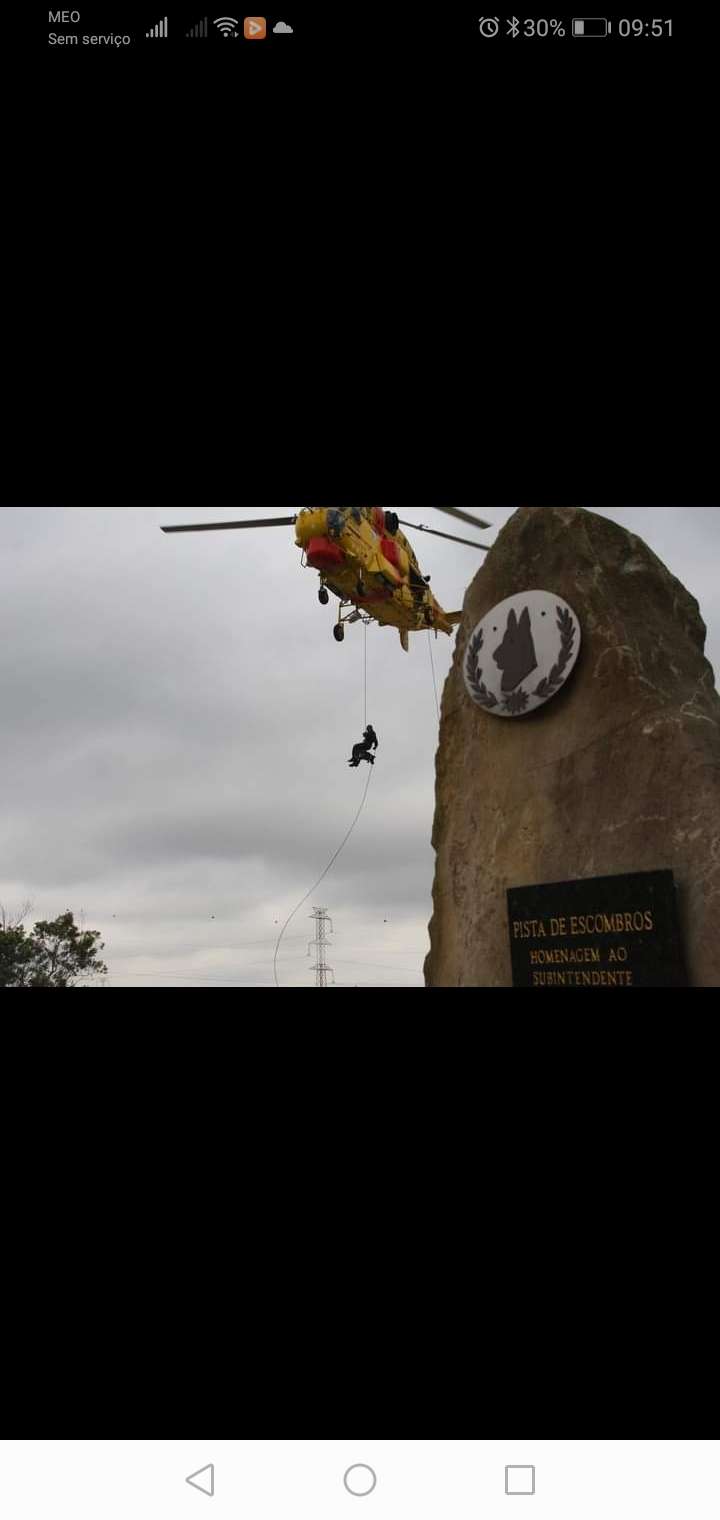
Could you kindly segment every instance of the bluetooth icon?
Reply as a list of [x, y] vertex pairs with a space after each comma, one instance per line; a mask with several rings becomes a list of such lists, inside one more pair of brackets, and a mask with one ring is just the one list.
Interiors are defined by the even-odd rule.
[[519, 35], [519, 20], [516, 16], [508, 20], [508, 35], [514, 38]]

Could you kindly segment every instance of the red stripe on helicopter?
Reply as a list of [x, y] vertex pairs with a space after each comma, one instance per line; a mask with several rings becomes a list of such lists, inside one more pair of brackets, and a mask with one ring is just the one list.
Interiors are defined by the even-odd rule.
[[398, 548], [397, 544], [390, 538], [385, 537], [381, 539], [380, 548], [383, 555], [388, 562], [400, 573], [400, 562]]
[[379, 508], [372, 508], [372, 524], [378, 534], [383, 535], [385, 531], [384, 511]]
[[344, 562], [345, 554], [341, 547], [326, 537], [316, 537], [309, 540], [306, 553], [307, 565], [321, 570], [330, 569]]

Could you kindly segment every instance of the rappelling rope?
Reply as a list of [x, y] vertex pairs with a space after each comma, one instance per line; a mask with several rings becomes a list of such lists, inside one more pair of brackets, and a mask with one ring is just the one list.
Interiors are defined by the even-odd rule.
[[322, 874], [293, 910], [283, 927], [276, 943], [273, 966], [273, 971], [276, 987], [280, 985], [277, 978], [276, 965], [279, 946], [286, 929], [299, 909], [309, 898], [328, 873], [352, 833], [364, 806], [373, 772], [373, 766], [369, 766], [366, 786], [360, 806], [346, 835]]
[[364, 719], [363, 717], [364, 728], [367, 728], [367, 621], [363, 623], [364, 630]]
[[434, 664], [432, 648], [432, 638], [431, 631], [428, 629], [428, 643], [432, 673], [433, 683], [438, 720], [440, 720], [440, 710], [439, 706]]

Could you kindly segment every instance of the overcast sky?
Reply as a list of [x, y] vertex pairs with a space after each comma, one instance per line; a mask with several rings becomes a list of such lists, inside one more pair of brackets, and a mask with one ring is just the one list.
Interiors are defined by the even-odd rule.
[[[10, 910], [31, 899], [26, 926], [69, 910], [103, 935], [109, 986], [273, 986], [273, 956], [279, 929], [335, 853], [361, 804], [368, 768], [348, 769], [347, 760], [363, 729], [363, 625], [350, 626], [341, 646], [331, 636], [337, 602], [319, 606], [317, 573], [302, 568], [292, 529], [165, 536], [160, 523], [202, 521], [203, 509], [4, 507], [0, 511], [0, 699], [3, 747], [3, 802], [0, 814], [0, 903]], [[279, 985], [314, 987], [312, 906], [325, 906], [333, 920], [327, 955], [337, 985], [422, 986], [434, 867], [431, 842], [438, 723], [428, 636], [411, 634], [410, 655], [403, 654], [395, 629], [367, 629], [368, 717], [381, 741], [366, 804], [334, 867], [288, 926], [278, 956]], [[707, 655], [716, 670], [720, 656], [720, 508], [601, 508], [643, 538], [698, 600], [708, 629]], [[448, 610], [462, 607], [465, 590], [485, 556], [475, 550], [406, 529], [439, 602]], [[431, 641], [439, 697], [451, 662], [456, 633]], [[407, 509], [403, 518], [453, 532], [450, 519], [432, 511]], [[476, 536], [490, 545], [512, 510], [484, 508], [494, 525]], [[245, 509], [208, 510], [207, 520], [239, 518]], [[269, 508], [245, 515], [277, 517]]]

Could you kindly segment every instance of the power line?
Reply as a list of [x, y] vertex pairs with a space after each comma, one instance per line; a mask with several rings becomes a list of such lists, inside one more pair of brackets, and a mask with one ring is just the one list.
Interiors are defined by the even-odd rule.
[[[240, 978], [216, 978], [193, 976], [189, 974], [164, 972], [157, 976], [153, 973], [142, 974], [132, 973], [102, 976], [92, 978], [80, 979], [76, 985], [90, 986], [96, 983], [122, 982], [147, 975], [155, 978], [154, 985], [161, 985], [164, 980], [175, 980], [203, 985], [262, 987], [274, 987], [275, 983], [250, 981]], [[405, 980], [392, 981], [386, 980], [360, 984], [334, 982], [334, 987], [366, 986], [381, 987], [407, 986], [414, 985]], [[307, 990], [306, 984], [294, 984], [298, 990]], [[416, 976], [420, 977], [422, 973], [416, 972]], [[425, 985], [421, 980], [417, 985]]]
[[346, 958], [336, 959], [338, 965], [363, 965], [385, 970], [389, 972], [413, 971], [414, 972], [418, 970], [417, 966], [399, 966], [387, 967], [382, 963], [376, 962], [372, 962], [366, 959], [359, 961]]
[[[226, 946], [214, 946], [205, 942], [185, 945], [183, 952], [189, 954], [216, 953], [218, 949], [234, 950], [275, 944], [274, 940], [265, 939], [253, 941], [241, 941], [233, 939], [231, 944]], [[162, 948], [158, 949], [146, 941], [135, 940], [118, 945], [117, 950], [109, 954], [136, 956], [162, 954]], [[374, 953], [391, 954], [419, 954], [427, 951], [425, 946], [385, 946], [373, 943]], [[286, 936], [286, 944], [306, 942], [304, 935]], [[377, 927], [370, 924], [366, 930], [365, 938], [370, 939], [380, 932]]]
[[404, 981], [396, 983], [382, 982], [360, 983], [335, 983], [336, 988], [363, 987], [395, 987], [399, 988], [408, 987], [418, 987], [424, 989], [425, 983], [421, 981], [415, 984]]
[[[266, 986], [270, 987], [275, 984], [254, 981], [246, 978], [230, 977], [215, 978], [196, 976], [184, 973], [163, 973], [147, 973], [150, 978], [150, 985], [158, 986], [169, 980], [175, 980], [200, 985], [238, 986], [245, 987]], [[84, 980], [76, 985], [90, 985], [98, 982], [102, 983], [123, 982], [140, 978], [144, 978], [146, 974], [130, 973], [118, 973]], [[307, 984], [297, 983], [298, 988], [307, 990]]]

